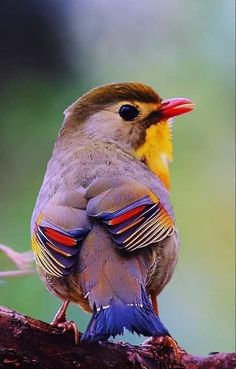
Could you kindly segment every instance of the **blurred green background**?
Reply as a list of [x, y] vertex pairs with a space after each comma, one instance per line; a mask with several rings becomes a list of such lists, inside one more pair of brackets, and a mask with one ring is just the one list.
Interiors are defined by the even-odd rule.
[[[81, 94], [98, 85], [118, 81], [139, 81], [151, 85], [165, 98], [180, 96], [192, 98], [197, 104], [194, 113], [175, 119], [174, 127], [174, 162], [171, 166], [172, 189], [171, 194], [181, 239], [181, 248], [177, 269], [171, 282], [159, 298], [162, 319], [181, 346], [195, 354], [207, 354], [212, 351], [233, 351], [235, 330], [234, 259], [234, 47], [234, 1], [149, 0], [145, 1], [129, 0], [109, 1], [101, 0], [87, 1], [52, 1], [6, 2], [1, 11], [1, 47], [3, 56], [1, 60], [0, 121], [0, 242], [21, 251], [30, 249], [29, 223], [34, 204], [57, 133], [63, 118], [63, 110]], [[48, 293], [36, 275], [0, 280], [0, 303], [23, 313], [50, 322], [60, 302]], [[74, 306], [70, 306], [69, 317], [77, 322], [83, 331], [90, 316]], [[0, 258], [0, 271], [14, 267], [1, 253]], [[140, 342], [136, 336], [124, 337], [134, 343]]]

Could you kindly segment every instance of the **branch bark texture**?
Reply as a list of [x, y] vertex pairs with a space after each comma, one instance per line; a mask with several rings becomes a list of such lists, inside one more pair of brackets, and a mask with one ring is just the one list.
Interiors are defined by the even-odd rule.
[[202, 357], [193, 356], [182, 350], [178, 358], [170, 347], [165, 344], [165, 340], [160, 339], [157, 341], [150, 340], [145, 345], [139, 346], [133, 346], [128, 344], [116, 343], [82, 343], [75, 347], [73, 335], [69, 332], [64, 334], [61, 330], [41, 321], [35, 320], [4, 307], [0, 307], [0, 368], [9, 369], [27, 369], [31, 368], [48, 369], [117, 369], [196, 369], [231, 369], [236, 368], [236, 355], [233, 353], [220, 353]]

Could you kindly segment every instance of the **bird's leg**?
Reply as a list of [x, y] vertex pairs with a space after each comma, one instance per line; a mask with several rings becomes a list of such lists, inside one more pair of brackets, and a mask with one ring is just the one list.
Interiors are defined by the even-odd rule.
[[[173, 351], [175, 354], [176, 359], [179, 360], [180, 358], [181, 351], [176, 341], [170, 336], [165, 336], [163, 337], [153, 337], [152, 340], [153, 343], [160, 343], [164, 346], [170, 347]], [[159, 309], [158, 304], [157, 297], [155, 293], [151, 293], [151, 296], [150, 294], [153, 309], [157, 316], [159, 316]]]
[[65, 300], [56, 313], [54, 317], [52, 323], [51, 321], [51, 325], [56, 326], [61, 323], [66, 321], [66, 311], [70, 301], [69, 300]]
[[157, 297], [155, 293], [151, 293], [151, 300], [153, 309], [157, 316], [159, 316], [159, 309], [158, 304]]
[[56, 327], [63, 328], [63, 333], [67, 332], [68, 331], [72, 331], [74, 334], [75, 342], [76, 346], [80, 340], [80, 334], [76, 325], [74, 321], [67, 321], [66, 318], [66, 311], [68, 306], [70, 302], [70, 300], [65, 300], [55, 315], [51, 324], [52, 325]]

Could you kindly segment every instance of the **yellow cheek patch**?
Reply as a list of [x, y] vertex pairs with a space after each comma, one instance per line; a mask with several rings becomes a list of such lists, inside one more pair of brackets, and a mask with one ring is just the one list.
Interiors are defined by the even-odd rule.
[[147, 164], [151, 171], [155, 173], [161, 180], [168, 190], [170, 186], [169, 171], [168, 165], [172, 158], [172, 140], [171, 129], [170, 125], [168, 121], [162, 121], [155, 125], [150, 126], [146, 131], [145, 142], [136, 150], [135, 155], [137, 159], [142, 160]]

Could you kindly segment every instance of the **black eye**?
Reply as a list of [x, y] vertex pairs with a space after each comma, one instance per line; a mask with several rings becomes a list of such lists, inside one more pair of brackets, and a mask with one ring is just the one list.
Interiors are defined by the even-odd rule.
[[121, 106], [120, 111], [119, 109], [119, 114], [121, 117], [122, 118], [127, 121], [131, 121], [135, 119], [139, 114], [139, 112], [137, 108], [135, 106], [126, 104], [126, 105]]

